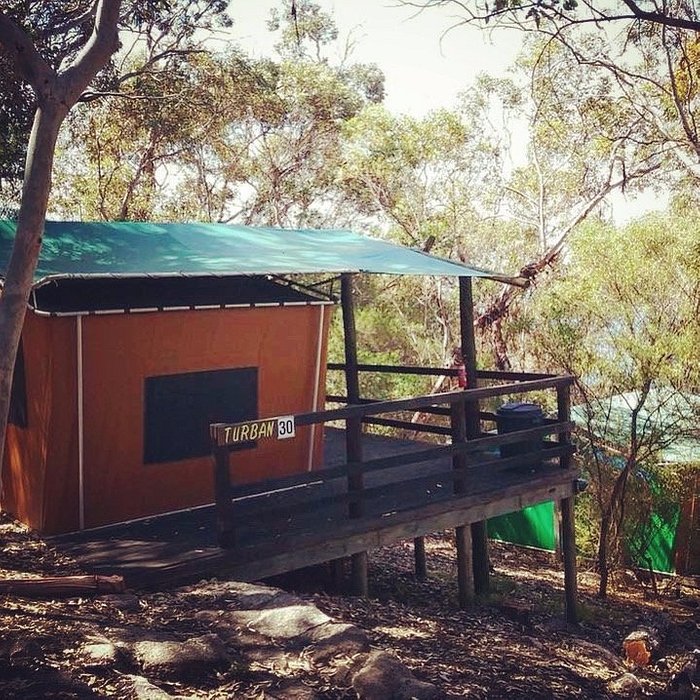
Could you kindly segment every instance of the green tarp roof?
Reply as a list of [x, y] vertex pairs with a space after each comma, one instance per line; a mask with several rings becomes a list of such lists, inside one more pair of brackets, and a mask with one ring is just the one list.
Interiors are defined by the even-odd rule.
[[[655, 431], [662, 435], [677, 435], [676, 439], [659, 451], [660, 462], [681, 464], [696, 463], [700, 464], [700, 433], [697, 422], [697, 417], [700, 413], [700, 394], [679, 393], [653, 389], [639, 413], [639, 421], [642, 431]], [[610, 444], [620, 444], [623, 448], [627, 446], [630, 437], [632, 410], [639, 404], [639, 394], [635, 392], [626, 392], [601, 399], [593, 410], [592, 430]], [[580, 405], [571, 408], [572, 418], [576, 424], [584, 428], [588, 426], [586, 406]]]
[[[177, 274], [194, 275], [225, 275], [359, 272], [448, 276], [479, 276], [511, 281], [505, 276], [426, 254], [422, 252], [344, 230], [294, 230], [199, 223], [154, 223], [132, 222], [105, 223], [47, 222], [35, 282], [57, 277], [132, 276]], [[14, 222], [0, 220], [0, 276], [4, 276], [10, 256], [15, 227]]]

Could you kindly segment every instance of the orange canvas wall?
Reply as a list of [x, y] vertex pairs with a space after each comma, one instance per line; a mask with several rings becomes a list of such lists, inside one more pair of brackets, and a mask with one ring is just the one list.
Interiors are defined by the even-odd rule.
[[[85, 524], [87, 528], [213, 502], [212, 460], [208, 457], [143, 465], [144, 412], [142, 407], [145, 377], [240, 367], [258, 367], [258, 413], [262, 417], [314, 411], [313, 401], [319, 338], [322, 346], [320, 387], [325, 387], [326, 341], [330, 309], [318, 306], [291, 306], [242, 309], [94, 316], [83, 319], [84, 415]], [[239, 452], [231, 459], [233, 481], [247, 481], [307, 470], [311, 436], [309, 428], [301, 428], [294, 440], [260, 442], [256, 449]], [[320, 463], [321, 433], [316, 431], [314, 464]], [[323, 406], [323, 390], [318, 397], [318, 405]]]
[[[258, 413], [260, 417], [300, 413], [322, 408], [325, 400], [326, 349], [331, 307], [295, 306], [86, 316], [81, 319], [82, 347], [84, 528], [88, 528], [209, 503], [214, 499], [211, 457], [143, 465], [144, 405], [144, 381], [146, 377], [222, 369], [256, 367], [258, 371]], [[3, 475], [2, 508], [39, 531], [52, 534], [80, 529], [77, 345], [77, 317], [47, 318], [28, 313], [23, 334], [28, 398], [28, 428], [9, 428]], [[310, 466], [311, 428], [304, 427], [293, 440], [259, 442], [257, 449], [238, 452], [232, 458], [232, 479], [238, 482], [272, 477], [305, 470]], [[311, 467], [319, 466], [322, 456], [322, 431], [315, 431]], [[319, 381], [316, 407], [312, 404], [317, 373]]]
[[20, 428], [12, 425], [8, 427], [3, 469], [2, 491], [0, 502], [2, 508], [33, 528], [45, 532], [69, 531], [78, 528], [78, 468], [76, 369], [76, 322], [74, 318], [42, 318], [28, 312], [23, 331], [23, 348], [26, 373], [27, 414], [27, 428]]

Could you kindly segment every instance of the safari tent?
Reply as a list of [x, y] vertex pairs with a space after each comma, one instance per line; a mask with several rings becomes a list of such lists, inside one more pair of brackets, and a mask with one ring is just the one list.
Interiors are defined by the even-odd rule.
[[[467, 274], [486, 277], [489, 273], [346, 231], [299, 231], [207, 224], [100, 223], [48, 222], [17, 362], [3, 468], [0, 506], [39, 532], [54, 534], [93, 528], [212, 503], [213, 491], [208, 424], [319, 410], [324, 406], [327, 340], [334, 298], [289, 280], [298, 274], [361, 272], [396, 274]], [[307, 426], [296, 440], [262, 442], [237, 462], [233, 481], [250, 481], [309, 470], [321, 463], [323, 436]], [[14, 223], [0, 221], [0, 273], [6, 269], [14, 235]]]

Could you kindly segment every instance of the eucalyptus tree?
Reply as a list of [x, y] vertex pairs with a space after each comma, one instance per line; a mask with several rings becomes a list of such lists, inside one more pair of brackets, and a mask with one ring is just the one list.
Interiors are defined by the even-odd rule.
[[185, 49], [183, 42], [192, 36], [199, 20], [213, 12], [222, 15], [227, 3], [190, 0], [140, 2], [110, 0], [74, 2], [69, 5], [57, 2], [23, 2], [7, 0], [0, 5], [0, 53], [5, 69], [1, 79], [7, 94], [18, 100], [18, 114], [33, 114], [31, 132], [26, 134], [26, 121], [17, 120], [14, 135], [15, 158], [24, 151], [26, 156], [13, 250], [6, 272], [0, 303], [0, 445], [4, 446], [4, 440], [15, 359], [33, 277], [41, 247], [43, 228], [51, 191], [54, 154], [59, 131], [68, 114], [92, 85], [91, 96], [118, 88], [121, 79], [112, 60], [119, 47], [119, 30], [126, 27], [152, 47], [151, 61], [141, 68], [151, 73], [157, 70], [161, 59]]
[[[502, 218], [519, 223], [523, 237], [518, 268], [528, 290], [562, 258], [566, 251], [568, 238], [578, 225], [590, 217], [601, 218], [608, 216], [605, 204], [608, 196], [615, 191], [639, 193], [663, 167], [668, 145], [654, 139], [649, 125], [634, 106], [624, 99], [606, 70], [582, 65], [558, 44], [529, 41], [512, 78], [483, 80], [482, 89], [493, 96], [506, 114], [505, 127], [525, 133], [526, 152], [512, 159], [515, 163], [504, 186]], [[497, 367], [508, 368], [510, 348], [523, 328], [517, 313], [524, 299], [521, 289], [510, 287], [494, 296], [477, 318], [477, 328], [492, 336]]]
[[659, 26], [696, 32], [700, 31], [700, 19], [695, 3], [684, 0], [674, 0], [661, 3], [640, 0], [491, 0], [402, 0], [402, 4], [422, 9], [444, 6], [457, 7], [459, 15], [454, 26], [471, 23], [483, 26], [498, 24], [508, 27], [540, 30], [546, 24], [556, 27], [560, 34], [583, 26], [592, 26], [599, 29], [609, 26], [626, 25], [632, 23]]
[[[343, 202], [332, 185], [338, 164], [341, 125], [369, 103], [383, 98], [383, 76], [376, 66], [352, 63], [349, 58], [336, 64], [322, 52], [332, 53], [337, 31], [332, 19], [311, 1], [297, 5], [293, 22], [287, 4], [273, 16], [269, 27], [280, 35], [276, 57], [253, 59], [233, 47], [222, 53], [191, 54], [175, 59], [165, 81], [139, 75], [126, 84], [134, 99], [88, 105], [76, 115], [61, 163], [65, 178], [59, 201], [63, 215], [78, 211], [100, 218], [141, 218], [198, 219], [284, 226], [327, 225], [338, 218]], [[144, 92], [155, 98], [145, 102], [138, 99]]]
[[621, 542], [630, 520], [630, 492], [635, 481], [654, 473], [661, 451], [695, 430], [700, 407], [693, 395], [700, 383], [700, 330], [696, 321], [700, 302], [700, 228], [696, 217], [653, 217], [638, 221], [621, 230], [593, 221], [578, 229], [572, 237], [566, 266], [534, 299], [527, 312], [532, 320], [533, 349], [541, 365], [555, 371], [565, 371], [576, 376], [575, 395], [580, 423], [580, 435], [598, 517], [597, 563], [600, 575], [599, 594], [606, 595], [610, 571], [620, 562]]
[[[379, 105], [367, 108], [345, 124], [342, 165], [338, 172], [338, 182], [349, 202], [372, 230], [397, 242], [450, 258], [466, 260], [487, 267], [501, 267], [506, 235], [494, 247], [488, 243], [490, 222], [494, 220], [501, 176], [501, 151], [495, 137], [484, 129], [479, 114], [466, 115], [456, 110], [437, 110], [421, 118], [394, 114]], [[442, 365], [451, 362], [454, 349], [458, 345], [454, 285], [446, 279], [393, 280], [383, 301], [401, 321], [405, 334], [395, 334], [371, 314], [359, 323], [375, 321], [366, 331], [374, 334], [376, 346], [385, 346], [390, 335], [402, 362]], [[379, 282], [380, 289], [387, 283]]]
[[[700, 56], [697, 33], [700, 25], [696, 4], [678, 0], [661, 3], [643, 3], [632, 0], [562, 0], [550, 1], [480, 0], [410, 0], [404, 3], [426, 10], [439, 6], [455, 9], [453, 31], [468, 23], [489, 31], [516, 30], [522, 33], [531, 52], [526, 64], [532, 74], [534, 106], [530, 122], [533, 136], [528, 167], [515, 173], [511, 189], [515, 199], [510, 208], [518, 219], [529, 221], [542, 243], [537, 254], [521, 259], [522, 275], [533, 283], [561, 257], [571, 226], [600, 211], [601, 200], [594, 193], [578, 206], [562, 205], [558, 222], [550, 217], [547, 233], [542, 193], [551, 201], [555, 190], [566, 191], [571, 180], [556, 167], [550, 170], [550, 183], [541, 169], [541, 150], [554, 144], [557, 156], [571, 162], [577, 159], [587, 181], [580, 181], [588, 195], [596, 182], [601, 196], [613, 189], [636, 191], [647, 198], [662, 190], [679, 190], [700, 185], [700, 121], [697, 79]], [[477, 321], [482, 330], [495, 332], [523, 297], [516, 290], [505, 290]], [[586, 162], [592, 156], [594, 168]]]

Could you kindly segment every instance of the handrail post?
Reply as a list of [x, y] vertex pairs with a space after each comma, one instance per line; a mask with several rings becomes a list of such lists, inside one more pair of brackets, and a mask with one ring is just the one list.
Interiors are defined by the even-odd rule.
[[[471, 530], [469, 523], [455, 528], [455, 540], [457, 555], [458, 601], [460, 608], [464, 609], [472, 602], [474, 595], [474, 589]], [[460, 400], [451, 404], [451, 415], [452, 443], [457, 444], [464, 444], [466, 440], [465, 401]], [[454, 478], [454, 493], [458, 495], [464, 493], [466, 489], [466, 478], [463, 470], [467, 467], [466, 454], [462, 451], [454, 453], [453, 460], [453, 469], [461, 471]]]
[[[355, 318], [354, 311], [352, 275], [344, 272], [341, 276], [341, 302], [343, 318], [345, 359], [345, 371], [348, 405], [358, 404], [360, 397]], [[346, 422], [346, 450], [347, 462], [355, 467], [362, 463], [361, 418], [349, 418]], [[368, 570], [367, 551], [355, 553], [351, 557], [352, 583], [353, 594], [367, 597], [368, 589], [367, 568]], [[361, 494], [364, 487], [363, 473], [360, 471], [348, 474], [348, 492]], [[360, 518], [363, 514], [363, 505], [362, 500], [349, 504], [349, 518]]]
[[[574, 513], [575, 495], [561, 500], [559, 504], [561, 515], [561, 542], [564, 565], [565, 593], [565, 613], [566, 621], [573, 624], [578, 623], [577, 608], [577, 570], [575, 532], [575, 517]], [[557, 387], [558, 422], [566, 422], [570, 420], [570, 385]], [[566, 445], [571, 444], [571, 435], [569, 430], [559, 434], [559, 443]], [[560, 459], [561, 468], [569, 469], [571, 464], [571, 454], [565, 454]]]
[[231, 484], [229, 468], [230, 462], [230, 453], [228, 447], [221, 447], [213, 443], [214, 469], [215, 510], [217, 529], [217, 537], [219, 545], [223, 548], [232, 547], [235, 543], [235, 534], [233, 522], [233, 510], [231, 498]]
[[[477, 388], [476, 346], [474, 330], [474, 319], [472, 281], [470, 277], [459, 277], [460, 324], [461, 350], [464, 363], [468, 390]], [[475, 593], [486, 593], [489, 588], [489, 559], [487, 525], [486, 521], [479, 521], [471, 524], [471, 541], [473, 560], [473, 574]], [[480, 436], [479, 408], [478, 401], [468, 401], [465, 408], [466, 434], [468, 439]]]

